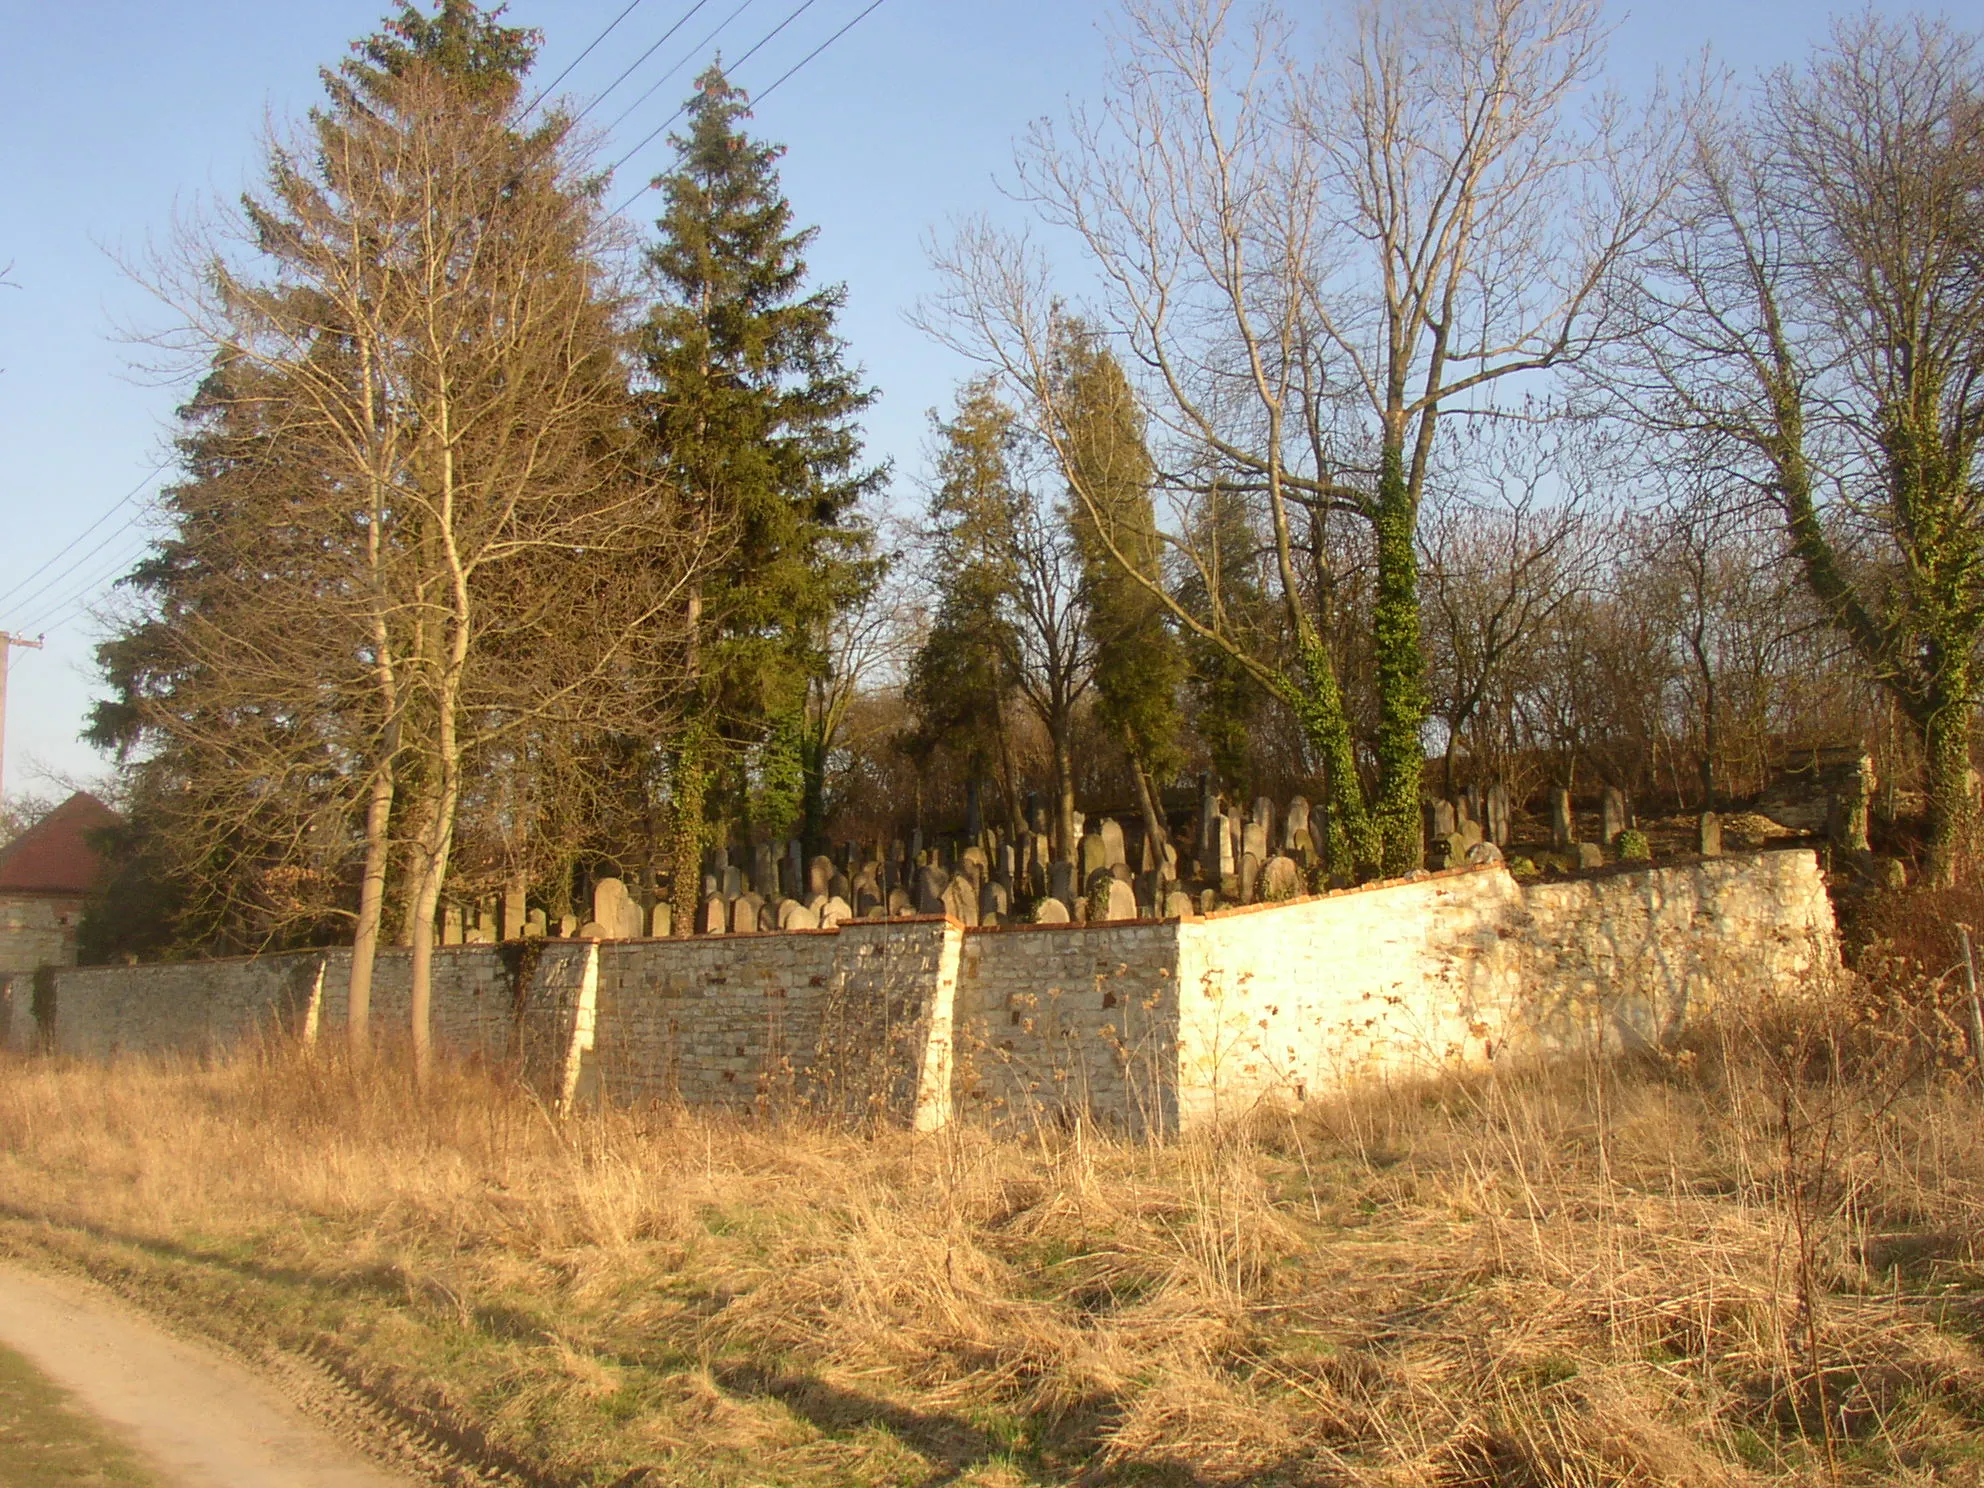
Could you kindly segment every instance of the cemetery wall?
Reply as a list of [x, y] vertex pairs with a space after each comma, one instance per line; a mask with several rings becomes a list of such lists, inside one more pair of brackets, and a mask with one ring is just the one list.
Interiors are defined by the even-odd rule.
[[[454, 1055], [517, 1061], [536, 1085], [560, 1099], [652, 1100], [737, 1108], [787, 1104], [937, 1127], [952, 1116], [1023, 1124], [1082, 1109], [1130, 1131], [1173, 1131], [1237, 1112], [1264, 1098], [1304, 1099], [1361, 1079], [1424, 1074], [1501, 1057], [1657, 1042], [1739, 991], [1805, 987], [1838, 964], [1832, 917], [1814, 854], [1802, 851], [1761, 854], [1521, 886], [1497, 863], [1187, 920], [967, 928], [940, 916], [845, 922], [831, 930], [625, 941], [551, 940], [444, 948], [435, 955], [435, 1044]], [[206, 1051], [275, 1030], [335, 1038], [343, 1032], [348, 950], [227, 961], [55, 971], [54, 1049], [98, 1059], [123, 1051]], [[374, 1025], [388, 1038], [406, 1026], [407, 952], [385, 951], [374, 979]], [[13, 1043], [24, 1046], [34, 1026], [19, 979], [12, 996]]]

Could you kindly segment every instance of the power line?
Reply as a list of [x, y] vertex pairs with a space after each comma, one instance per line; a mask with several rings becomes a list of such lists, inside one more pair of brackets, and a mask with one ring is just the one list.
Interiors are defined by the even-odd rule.
[[581, 121], [657, 50], [672, 37], [696, 14], [708, 4], [710, 0], [695, 0], [694, 4], [672, 26], [576, 115], [573, 123]]
[[756, 0], [742, 0], [723, 21], [699, 41], [613, 120], [605, 128], [609, 134], [621, 124], [664, 84], [697, 56], [738, 18]]
[[519, 116], [520, 121], [527, 118], [546, 97], [636, 8], [641, 4], [643, 0], [630, 0], [629, 4], [579, 54], [547, 84], [539, 90]]
[[27, 594], [13, 600], [4, 607], [8, 612], [17, 612], [30, 606], [45, 603], [45, 595], [56, 590], [78, 571], [98, 557], [107, 549], [129, 535], [126, 529], [120, 527], [84, 553], [66, 568], [46, 580]]
[[[165, 470], [169, 461], [163, 461], [153, 467], [130, 491], [63, 547], [44, 561], [40, 566], [8, 590], [0, 594], [0, 607], [13, 602], [23, 589], [32, 584], [118, 512], [131, 503], [155, 477]], [[31, 599], [43, 591], [40, 587], [27, 597]]]
[[89, 604], [103, 588], [121, 578], [149, 547], [148, 541], [135, 549], [121, 554], [109, 565], [101, 566], [79, 585], [67, 592], [63, 598], [42, 607], [40, 613], [29, 624], [19, 627], [24, 631], [47, 632], [57, 630], [88, 609]]
[[761, 103], [782, 84], [824, 51], [882, 4], [885, 0], [871, 0], [870, 4], [772, 83], [754, 96], [753, 102]]
[[[815, 4], [818, 0], [803, 0], [800, 4], [731, 65], [733, 69], [742, 65]], [[688, 106], [686, 102], [681, 105], [665, 120], [614, 163], [610, 170], [616, 172], [669, 127], [685, 112]], [[616, 208], [613, 215], [625, 211], [649, 186], [644, 186], [638, 189]], [[853, 26], [851, 22], [829, 39], [828, 44]], [[869, 7], [860, 14], [865, 15], [874, 9], [879, 0], [873, 0]], [[806, 60], [825, 49], [824, 45], [814, 51]]]

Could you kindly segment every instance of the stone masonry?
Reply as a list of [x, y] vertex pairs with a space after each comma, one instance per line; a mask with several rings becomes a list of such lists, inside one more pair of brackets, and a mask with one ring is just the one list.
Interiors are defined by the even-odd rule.
[[[435, 956], [435, 1042], [460, 1057], [516, 1069], [551, 1098], [763, 1110], [793, 1108], [935, 1128], [956, 1117], [1018, 1125], [1081, 1113], [1128, 1132], [1172, 1133], [1235, 1115], [1262, 1101], [1298, 1101], [1368, 1080], [1418, 1077], [1494, 1061], [1661, 1044], [1714, 1008], [1760, 992], [1795, 993], [1832, 973], [1838, 957], [1833, 918], [1814, 854], [1800, 849], [1521, 885], [1496, 861], [1316, 896], [1163, 920], [970, 927], [944, 915], [844, 921], [834, 928], [651, 940], [539, 940], [448, 947]], [[0, 1041], [76, 1057], [224, 1048], [255, 1037], [341, 1038], [348, 950], [238, 960], [57, 971], [49, 1006], [13, 1006]], [[374, 1027], [395, 1032], [406, 1023], [406, 953], [386, 952], [375, 973]]]

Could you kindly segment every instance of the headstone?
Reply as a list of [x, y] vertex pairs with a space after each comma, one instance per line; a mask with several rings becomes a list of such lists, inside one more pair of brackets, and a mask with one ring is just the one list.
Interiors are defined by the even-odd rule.
[[745, 891], [744, 875], [740, 866], [728, 865], [722, 871], [722, 892], [726, 898], [735, 899]]
[[1452, 834], [1456, 829], [1456, 813], [1452, 802], [1442, 799], [1423, 802], [1422, 811], [1426, 833], [1429, 841], [1436, 842]]
[[1017, 862], [1015, 849], [1012, 843], [1002, 843], [999, 848], [994, 871], [994, 879], [1005, 886], [1010, 893], [1016, 881]]
[[853, 912], [846, 900], [837, 896], [829, 896], [818, 912], [818, 927], [824, 929], [834, 928], [843, 922], [854, 918]]
[[1280, 902], [1298, 897], [1304, 892], [1304, 881], [1300, 867], [1289, 857], [1277, 854], [1263, 866], [1260, 885], [1260, 899], [1265, 902]]
[[1108, 886], [1105, 918], [1110, 921], [1134, 920], [1138, 918], [1137, 903], [1134, 892], [1129, 883], [1112, 877]]
[[1603, 866], [1605, 858], [1603, 849], [1596, 843], [1580, 842], [1575, 845], [1579, 869], [1590, 869]]
[[1465, 831], [1462, 821], [1473, 821], [1478, 827], [1482, 822], [1484, 814], [1482, 804], [1480, 787], [1471, 783], [1463, 787], [1456, 805], [1457, 809], [1457, 827]]
[[780, 892], [790, 898], [798, 899], [805, 891], [806, 887], [802, 845], [797, 837], [786, 840], [781, 873]]
[[979, 911], [980, 924], [1000, 923], [1012, 912], [1010, 895], [1005, 885], [995, 879], [983, 886], [980, 892]]
[[1459, 828], [1455, 835], [1462, 839], [1466, 847], [1470, 848], [1484, 840], [1482, 824], [1472, 816], [1461, 818]]
[[1485, 839], [1498, 847], [1504, 847], [1509, 843], [1511, 832], [1511, 811], [1507, 789], [1500, 780], [1489, 783], [1485, 795]]
[[1103, 838], [1098, 834], [1087, 834], [1080, 838], [1079, 868], [1081, 880], [1085, 885], [1097, 870], [1107, 868], [1110, 862]]
[[729, 902], [720, 895], [709, 896], [705, 901], [698, 925], [699, 932], [705, 934], [723, 934], [729, 929]]
[[1217, 897], [1214, 891], [1208, 888], [1201, 891], [1199, 898], [1200, 913], [1204, 915], [1211, 914], [1217, 908]]
[[1048, 897], [1061, 902], [1064, 907], [1073, 905], [1075, 898], [1075, 864], [1065, 861], [1055, 861], [1049, 865]]
[[1188, 920], [1197, 919], [1197, 911], [1190, 896], [1182, 891], [1174, 889], [1165, 896], [1163, 914], [1165, 919]]
[[463, 944], [464, 939], [463, 912], [459, 905], [448, 905], [443, 908], [442, 923], [442, 944], [448, 946]]
[[776, 855], [771, 844], [766, 841], [753, 844], [751, 856], [751, 889], [763, 898], [768, 898], [778, 893]]
[[1250, 820], [1244, 824], [1242, 832], [1242, 854], [1264, 862], [1269, 855], [1269, 841], [1271, 834], [1264, 824], [1255, 820]]
[[907, 891], [901, 888], [891, 889], [887, 897], [886, 906], [887, 913], [892, 917], [915, 914], [914, 903]]
[[1252, 853], [1247, 853], [1241, 860], [1239, 895], [1242, 903], [1251, 903], [1256, 902], [1259, 878], [1262, 865], [1261, 859]]
[[1218, 854], [1217, 833], [1222, 830], [1218, 799], [1212, 788], [1211, 774], [1202, 771], [1199, 778], [1199, 794], [1200, 798], [1196, 854], [1204, 872], [1213, 870]]
[[1255, 798], [1250, 822], [1262, 830], [1264, 847], [1270, 847], [1277, 837], [1277, 813], [1274, 803], [1270, 797], [1263, 795]]
[[1465, 832], [1455, 831], [1442, 839], [1443, 851], [1443, 866], [1450, 867], [1460, 866], [1465, 860], [1467, 852], [1473, 844]]
[[490, 944], [494, 942], [494, 935], [486, 923], [479, 923], [466, 931], [465, 938], [465, 944]]
[[808, 899], [815, 895], [826, 894], [830, 892], [835, 869], [832, 859], [824, 855], [817, 855], [809, 862], [806, 888]]
[[916, 913], [934, 915], [946, 913], [943, 896], [950, 882], [950, 876], [941, 868], [934, 865], [925, 865], [916, 871], [912, 900]]
[[1628, 827], [1629, 821], [1625, 796], [1616, 787], [1606, 786], [1601, 793], [1601, 845], [1608, 847], [1614, 843], [1618, 835]]
[[731, 906], [731, 930], [735, 933], [753, 933], [759, 928], [760, 914], [764, 900], [754, 892], [741, 895]]
[[885, 908], [886, 898], [875, 878], [865, 876], [856, 882], [850, 902], [857, 917], [867, 917], [873, 912]]
[[479, 902], [477, 922], [475, 928], [479, 933], [476, 943], [493, 943], [498, 939], [499, 933], [496, 904], [492, 899], [485, 898]]
[[1044, 835], [1047, 831], [1047, 820], [1044, 800], [1039, 792], [1027, 792], [1025, 799], [1025, 815], [1028, 828], [1034, 835]]
[[505, 890], [503, 897], [502, 936], [505, 940], [523, 939], [527, 932], [528, 914], [526, 900], [526, 885], [520, 880], [512, 880]]
[[1560, 852], [1568, 851], [1575, 841], [1575, 820], [1569, 790], [1558, 786], [1551, 791], [1551, 828], [1553, 849]]
[[661, 939], [670, 937], [673, 932], [672, 909], [668, 901], [657, 902], [652, 911], [650, 923], [650, 933], [654, 938]]
[[942, 913], [958, 923], [969, 926], [975, 925], [979, 922], [978, 901], [978, 891], [968, 876], [962, 873], [951, 879], [942, 896]]
[[605, 927], [596, 921], [588, 921], [577, 931], [579, 939], [600, 940], [610, 938]]
[[1118, 864], [1129, 865], [1123, 828], [1120, 822], [1112, 818], [1105, 818], [1099, 824], [1099, 835], [1106, 862], [1110, 867]]
[[1497, 863], [1504, 859], [1500, 849], [1493, 843], [1485, 840], [1472, 846], [1467, 853], [1467, 863], [1472, 866]]
[[1222, 882], [1237, 875], [1238, 867], [1235, 843], [1227, 817], [1216, 817], [1214, 856], [1208, 866]]
[[548, 925], [546, 913], [542, 908], [534, 908], [529, 910], [526, 916], [523, 934], [525, 938], [545, 938], [548, 933]]
[[1703, 857], [1711, 858], [1720, 857], [1723, 851], [1720, 818], [1714, 811], [1704, 811], [1698, 819], [1698, 850]]
[[837, 897], [851, 902], [853, 891], [848, 875], [837, 870], [830, 878], [826, 891], [830, 897]]
[[714, 872], [705, 872], [701, 879], [701, 897], [705, 898], [722, 892], [722, 883], [721, 876]]
[[988, 856], [984, 849], [976, 844], [965, 848], [960, 856], [960, 873], [971, 881], [975, 886], [984, 884], [990, 878], [990, 868]]
[[624, 881], [615, 876], [599, 879], [594, 887], [592, 920], [604, 927], [605, 938], [619, 939], [638, 938], [645, 928], [645, 918], [629, 896]]
[[1033, 919], [1035, 924], [1070, 924], [1070, 915], [1068, 909], [1060, 898], [1050, 896], [1040, 899], [1034, 909]]
[[1307, 833], [1310, 823], [1310, 804], [1305, 796], [1298, 794], [1291, 797], [1284, 819], [1281, 850], [1292, 855], [1298, 850], [1297, 833]]
[[561, 938], [571, 938], [575, 936], [579, 927], [579, 921], [575, 915], [567, 913], [560, 916], [559, 925], [559, 934]]
[[813, 911], [795, 899], [786, 899], [781, 901], [779, 908], [778, 929], [785, 931], [812, 929], [818, 928], [818, 921]]

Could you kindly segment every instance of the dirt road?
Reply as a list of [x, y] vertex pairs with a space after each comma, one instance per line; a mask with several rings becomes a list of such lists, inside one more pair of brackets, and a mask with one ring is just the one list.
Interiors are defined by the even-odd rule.
[[302, 1416], [281, 1394], [234, 1361], [170, 1335], [96, 1288], [67, 1278], [0, 1262], [0, 1342], [9, 1346], [132, 1444], [166, 1480], [193, 1488], [413, 1488], [413, 1481], [375, 1467], [316, 1423]]

